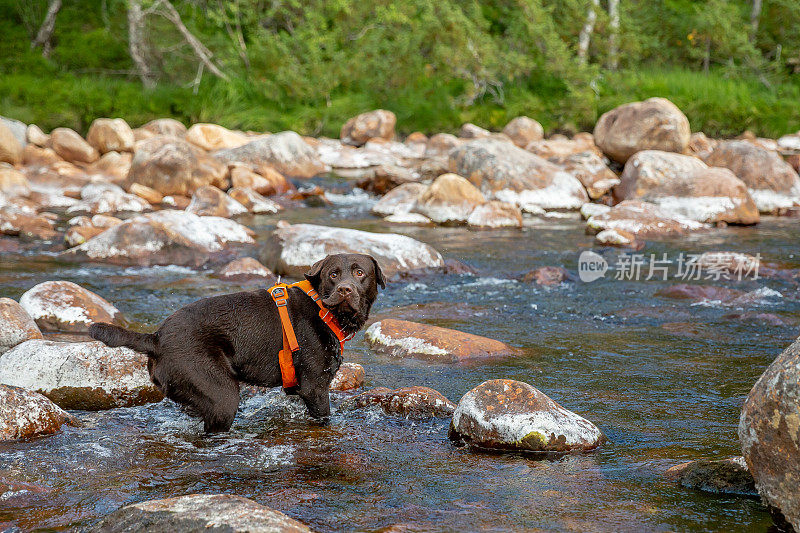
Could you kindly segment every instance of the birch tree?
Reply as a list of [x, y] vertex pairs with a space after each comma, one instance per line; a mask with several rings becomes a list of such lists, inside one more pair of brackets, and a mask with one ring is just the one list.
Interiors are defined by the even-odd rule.
[[619, 9], [619, 0], [609, 0], [608, 4], [610, 33], [609, 38], [609, 59], [608, 64], [610, 69], [615, 70], [618, 68], [619, 58], [619, 50], [618, 43], [620, 22]]
[[52, 47], [52, 38], [55, 27], [56, 17], [62, 6], [62, 0], [50, 0], [44, 20], [38, 31], [36, 36], [31, 43], [31, 48], [34, 49], [38, 47], [42, 47], [42, 56], [49, 58]]
[[587, 12], [586, 20], [579, 35], [579, 43], [578, 52], [579, 62], [584, 66], [588, 60], [588, 52], [591, 36], [593, 32], [597, 18], [597, 11], [600, 7], [599, 0], [590, 0]]

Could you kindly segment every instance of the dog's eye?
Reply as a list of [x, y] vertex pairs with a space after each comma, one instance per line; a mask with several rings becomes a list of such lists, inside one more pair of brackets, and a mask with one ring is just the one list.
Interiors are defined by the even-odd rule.
[[363, 277], [364, 275], [364, 271], [361, 269], [357, 269], [356, 272], [355, 272], [358, 277]]
[[337, 272], [333, 272], [330, 274], [330, 278], [332, 279], [336, 279], [338, 277], [338, 273]]

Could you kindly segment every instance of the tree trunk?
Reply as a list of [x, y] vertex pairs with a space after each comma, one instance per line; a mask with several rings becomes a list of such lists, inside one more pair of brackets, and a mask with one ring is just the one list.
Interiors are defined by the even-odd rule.
[[144, 88], [153, 88], [155, 85], [155, 78], [152, 71], [149, 66], [145, 57], [146, 45], [143, 38], [144, 24], [144, 16], [141, 5], [140, 0], [128, 0], [128, 10], [127, 14], [129, 37], [129, 53], [136, 67]]
[[590, 0], [585, 23], [579, 35], [579, 42], [578, 55], [580, 64], [585, 65], [588, 60], [588, 52], [591, 36], [593, 32], [597, 17], [597, 13], [596, 10], [599, 9], [599, 0]]
[[753, 0], [752, 4], [752, 8], [750, 18], [751, 32], [750, 39], [753, 43], [756, 39], [757, 34], [759, 25], [760, 16], [762, 8], [762, 0]]
[[31, 48], [34, 49], [38, 47], [42, 47], [42, 55], [48, 59], [52, 46], [52, 37], [54, 30], [57, 15], [62, 6], [62, 0], [51, 0], [44, 20], [35, 38], [31, 43]]
[[619, 55], [618, 42], [620, 22], [619, 9], [619, 0], [609, 0], [608, 5], [610, 24], [609, 47], [609, 58], [608, 63], [610, 69], [615, 70], [618, 68], [618, 57]]

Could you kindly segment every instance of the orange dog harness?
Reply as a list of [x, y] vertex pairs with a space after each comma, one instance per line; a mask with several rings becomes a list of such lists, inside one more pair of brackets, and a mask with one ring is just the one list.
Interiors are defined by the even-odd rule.
[[338, 339], [342, 352], [346, 341], [351, 339], [352, 335], [348, 336], [340, 327], [335, 318], [322, 303], [321, 298], [309, 281], [305, 280], [289, 285], [279, 282], [269, 289], [270, 294], [277, 306], [281, 322], [283, 337], [283, 347], [278, 356], [282, 376], [283, 386], [286, 389], [297, 386], [297, 381], [292, 356], [300, 348], [292, 326], [288, 311], [288, 288], [297, 287], [307, 294], [320, 307], [319, 316], [331, 330]]

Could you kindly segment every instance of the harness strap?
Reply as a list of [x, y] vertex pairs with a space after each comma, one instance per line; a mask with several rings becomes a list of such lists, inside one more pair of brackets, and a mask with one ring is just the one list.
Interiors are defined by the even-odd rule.
[[269, 293], [276, 304], [281, 322], [283, 337], [283, 349], [279, 351], [278, 357], [282, 376], [283, 388], [288, 389], [298, 385], [292, 358], [292, 353], [300, 349], [293, 329], [288, 311], [288, 288], [297, 287], [309, 296], [320, 307], [319, 316], [337, 338], [340, 344], [340, 348], [343, 354], [345, 342], [353, 337], [344, 333], [333, 315], [323, 304], [319, 295], [307, 279], [290, 285], [278, 283], [269, 289]]

